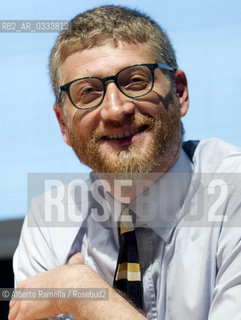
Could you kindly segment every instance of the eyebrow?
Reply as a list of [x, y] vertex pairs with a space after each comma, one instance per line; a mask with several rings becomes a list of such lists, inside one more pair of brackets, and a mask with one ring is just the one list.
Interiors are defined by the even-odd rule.
[[104, 74], [102, 73], [106, 71], [101, 70], [103, 71], [98, 70], [93, 72], [94, 73], [79, 76], [72, 80], [68, 81], [68, 82], [72, 81], [76, 79], [88, 77], [95, 77], [103, 79], [103, 78], [115, 75], [122, 70], [129, 67], [136, 66], [143, 64], [152, 64], [156, 62], [148, 62], [150, 63], [144, 62], [138, 62], [136, 63], [130, 64], [120, 67], [115, 73], [114, 71], [109, 74]]

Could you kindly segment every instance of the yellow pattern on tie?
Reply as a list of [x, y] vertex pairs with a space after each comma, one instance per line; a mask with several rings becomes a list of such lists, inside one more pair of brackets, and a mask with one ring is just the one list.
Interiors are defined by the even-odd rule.
[[114, 279], [114, 287], [122, 291], [127, 294], [137, 307], [142, 308], [142, 292], [141, 273], [139, 260], [135, 230], [131, 215], [129, 211], [129, 208], [125, 208], [122, 212], [121, 216], [120, 227], [120, 246], [118, 259], [116, 271]]

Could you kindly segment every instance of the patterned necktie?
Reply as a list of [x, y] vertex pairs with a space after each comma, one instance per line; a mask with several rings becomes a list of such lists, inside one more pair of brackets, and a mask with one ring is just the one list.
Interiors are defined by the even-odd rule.
[[143, 308], [142, 297], [142, 287], [140, 267], [137, 245], [137, 242], [135, 232], [134, 225], [132, 221], [132, 216], [130, 215], [129, 208], [125, 208], [122, 212], [120, 226], [119, 231], [120, 231], [119, 235], [120, 245], [118, 258], [116, 270], [113, 284], [114, 288], [118, 289], [125, 293], [135, 305], [137, 307], [141, 309]]

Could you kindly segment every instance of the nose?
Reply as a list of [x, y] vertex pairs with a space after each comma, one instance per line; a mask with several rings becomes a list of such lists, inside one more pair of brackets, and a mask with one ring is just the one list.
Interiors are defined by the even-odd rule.
[[114, 82], [110, 82], [106, 87], [106, 93], [103, 101], [100, 107], [100, 112], [102, 120], [107, 121], [116, 121], [121, 122], [119, 121], [123, 120], [128, 114], [129, 116], [134, 113], [135, 108], [135, 104], [133, 100], [133, 99], [127, 97], [119, 90]]

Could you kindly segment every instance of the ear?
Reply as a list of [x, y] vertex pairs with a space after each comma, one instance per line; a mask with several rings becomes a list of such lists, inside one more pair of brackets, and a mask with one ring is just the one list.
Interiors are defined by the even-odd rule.
[[66, 128], [65, 120], [64, 117], [62, 107], [60, 104], [55, 104], [53, 107], [56, 117], [60, 126], [61, 132], [63, 136], [64, 140], [65, 141], [67, 145], [71, 146], [68, 136]]
[[185, 73], [181, 70], [177, 70], [175, 73], [175, 81], [177, 93], [179, 97], [179, 101], [180, 111], [181, 116], [185, 116], [186, 112], [187, 113], [189, 106], [189, 97], [187, 83], [187, 79]]

